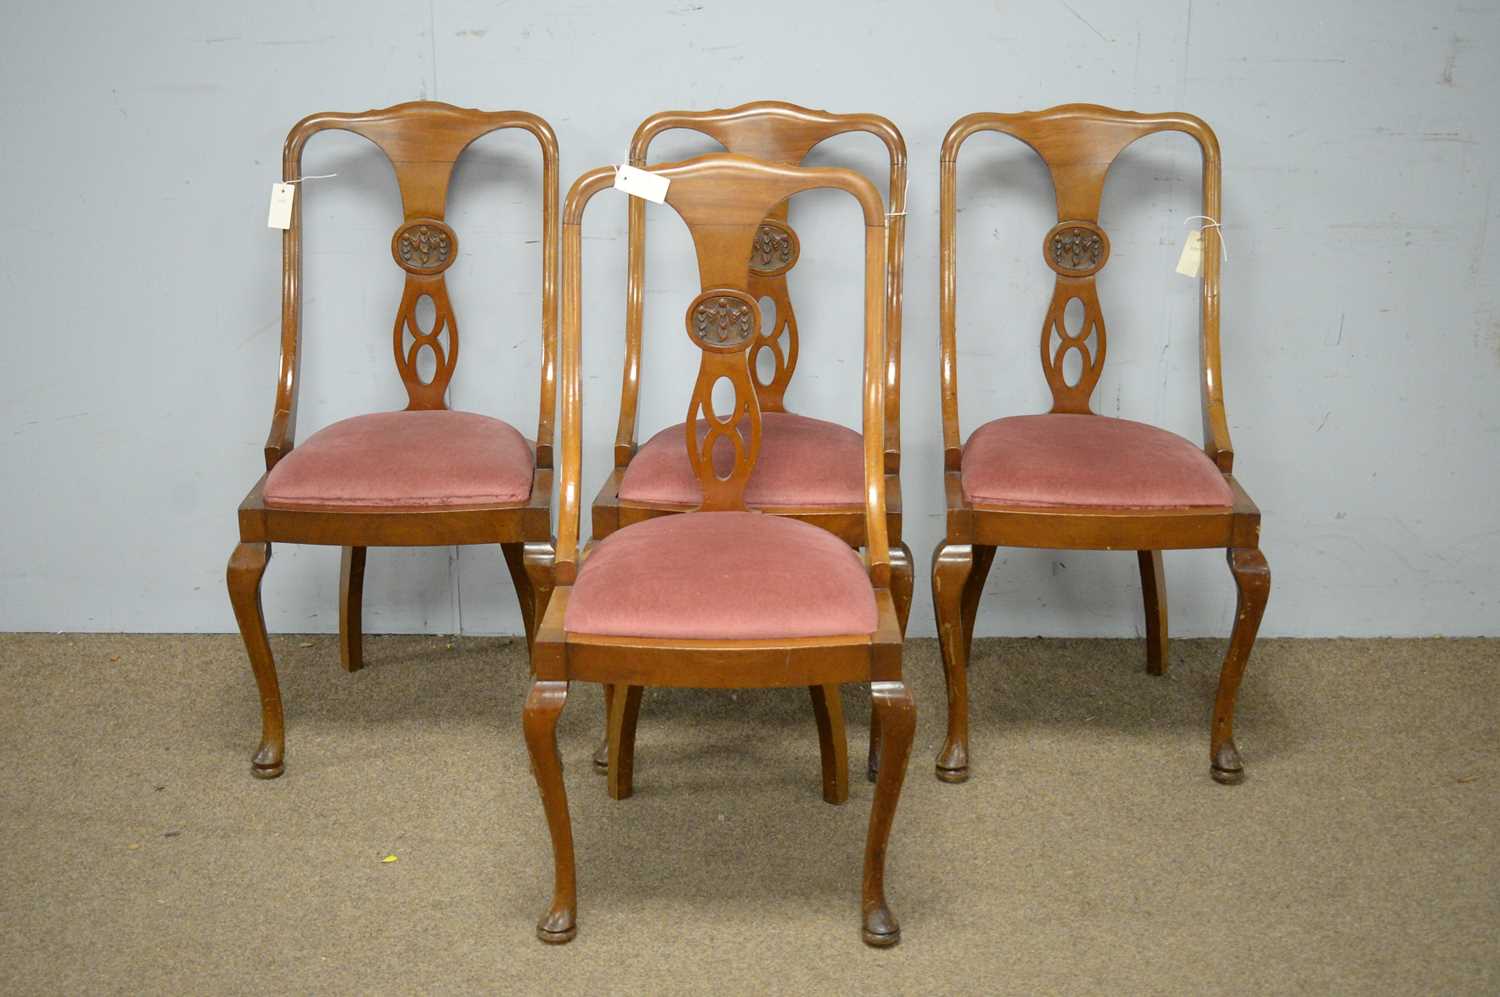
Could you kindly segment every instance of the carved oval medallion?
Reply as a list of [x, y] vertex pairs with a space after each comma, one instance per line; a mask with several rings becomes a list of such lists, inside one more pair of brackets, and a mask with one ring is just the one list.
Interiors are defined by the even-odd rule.
[[398, 229], [392, 238], [392, 253], [397, 263], [409, 272], [416, 274], [435, 274], [446, 270], [457, 256], [458, 238], [449, 226], [437, 219], [422, 218], [408, 222]]
[[686, 325], [689, 336], [702, 348], [722, 352], [734, 352], [746, 348], [757, 332], [760, 316], [759, 305], [746, 292], [729, 289], [716, 289], [703, 292], [689, 306], [686, 316]]
[[790, 227], [779, 221], [768, 219], [761, 223], [753, 243], [749, 266], [753, 274], [769, 277], [785, 273], [796, 263], [800, 250], [798, 238]]
[[1098, 225], [1085, 221], [1066, 221], [1059, 224], [1049, 231], [1044, 241], [1044, 256], [1049, 266], [1058, 273], [1067, 276], [1089, 276], [1100, 270], [1107, 261], [1110, 249], [1108, 237]]

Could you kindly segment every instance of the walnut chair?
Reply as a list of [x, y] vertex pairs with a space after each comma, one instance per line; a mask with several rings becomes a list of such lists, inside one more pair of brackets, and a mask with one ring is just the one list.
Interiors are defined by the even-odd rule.
[[[1235, 699], [1269, 593], [1270, 573], [1259, 546], [1259, 511], [1232, 475], [1233, 455], [1224, 408], [1220, 353], [1220, 249], [1217, 229], [1204, 229], [1201, 291], [1202, 449], [1174, 434], [1145, 424], [1092, 414], [1089, 403], [1106, 358], [1106, 333], [1094, 277], [1109, 259], [1109, 237], [1098, 225], [1101, 193], [1109, 167], [1123, 149], [1145, 134], [1182, 131], [1196, 140], [1203, 156], [1202, 215], [1220, 220], [1221, 168], [1218, 140], [1204, 121], [1187, 114], [1141, 114], [1075, 103], [1032, 113], [967, 115], [950, 128], [941, 152], [941, 375], [947, 517], [946, 534], [932, 556], [933, 596], [947, 683], [949, 729], [935, 766], [941, 781], [962, 782], [969, 773], [967, 666], [981, 591], [997, 546], [1136, 551], [1144, 593], [1148, 672], [1161, 676], [1167, 669], [1167, 607], [1162, 550], [1225, 547], [1239, 602], [1211, 719], [1211, 776], [1222, 784], [1240, 782], [1245, 771], [1232, 735]], [[1055, 188], [1058, 223], [1043, 238], [1042, 255], [1056, 276], [1053, 295], [1042, 326], [1040, 361], [1054, 401], [1048, 414], [1006, 417], [982, 425], [961, 445], [957, 402], [956, 271], [957, 156], [966, 138], [985, 130], [1008, 134], [1030, 146], [1045, 161]], [[1085, 308], [1080, 328], [1068, 329], [1063, 311], [1076, 298]], [[1064, 362], [1074, 350], [1082, 361], [1076, 378], [1065, 373]]]
[[[566, 942], [576, 933], [576, 899], [572, 834], [555, 730], [572, 681], [596, 682], [629, 690], [650, 686], [728, 688], [807, 686], [815, 698], [845, 682], [869, 682], [885, 745], [869, 823], [863, 882], [863, 938], [873, 946], [896, 944], [900, 931], [884, 897], [883, 874], [887, 842], [911, 746], [916, 712], [901, 673], [901, 638], [894, 608], [886, 531], [884, 442], [885, 402], [884, 341], [886, 224], [882, 199], [870, 181], [846, 169], [786, 167], [731, 154], [714, 154], [654, 169], [671, 181], [666, 200], [687, 224], [696, 248], [702, 291], [686, 309], [687, 334], [702, 352], [683, 433], [702, 498], [696, 510], [622, 526], [578, 556], [581, 445], [580, 302], [581, 219], [589, 199], [613, 183], [610, 166], [584, 173], [568, 195], [564, 216], [563, 360], [563, 454], [556, 584], [534, 644], [535, 680], [525, 707], [523, 727], [552, 838], [555, 874], [553, 901], [537, 928], [543, 942]], [[767, 213], [794, 193], [815, 188], [843, 190], [859, 201], [865, 224], [863, 438], [866, 556], [864, 564], [845, 539], [802, 520], [747, 510], [745, 495], [764, 441], [764, 423], [748, 354], [759, 340], [761, 313], [752, 291], [751, 248]], [[615, 759], [628, 772], [634, 747], [616, 726]], [[733, 391], [732, 405], [715, 407], [712, 390], [724, 380]], [[829, 783], [836, 760], [824, 750], [824, 798], [835, 802]], [[712, 455], [720, 446], [733, 452], [722, 473]]]
[[[305, 118], [292, 129], [284, 147], [283, 170], [287, 181], [300, 177], [303, 148], [315, 133], [331, 128], [355, 132], [377, 145], [393, 164], [405, 219], [391, 238], [391, 252], [405, 283], [393, 330], [395, 363], [410, 400], [405, 410], [357, 416], [335, 423], [295, 444], [301, 323], [301, 202], [295, 202], [292, 224], [283, 236], [283, 293], [280, 367], [272, 425], [264, 451], [266, 471], [239, 507], [240, 542], [230, 558], [227, 575], [229, 594], [259, 689], [264, 731], [251, 768], [257, 778], [279, 777], [284, 767], [283, 709], [260, 599], [260, 586], [274, 542], [341, 546], [340, 651], [345, 670], [361, 668], [361, 596], [367, 546], [500, 544], [516, 589], [529, 639], [550, 595], [552, 549], [550, 520], [557, 305], [557, 220], [559, 188], [557, 143], [547, 122], [520, 111], [482, 112], [433, 102], [413, 102], [361, 113], [319, 113]], [[446, 408], [445, 394], [456, 365], [460, 337], [443, 274], [458, 256], [459, 238], [443, 220], [453, 165], [464, 149], [481, 136], [505, 128], [522, 128], [538, 139], [543, 161], [542, 224], [542, 370], [539, 423], [535, 443], [501, 420]], [[416, 310], [425, 297], [435, 306], [431, 328], [423, 329]], [[436, 359], [434, 376], [425, 380], [417, 365], [424, 349]]]
[[[861, 435], [844, 426], [788, 412], [784, 400], [800, 355], [799, 331], [786, 277], [799, 260], [799, 239], [789, 222], [789, 201], [769, 209], [747, 254], [749, 269], [747, 294], [774, 305], [774, 322], [759, 330], [749, 351], [752, 384], [762, 416], [762, 448], [744, 497], [749, 507], [821, 526], [856, 548], [866, 545]], [[900, 457], [899, 414], [901, 308], [907, 165], [904, 137], [888, 119], [872, 114], [833, 114], [778, 101], [757, 101], [726, 110], [659, 112], [638, 127], [630, 147], [630, 164], [646, 167], [653, 138], [675, 129], [693, 130], [720, 143], [727, 151], [786, 166], [799, 166], [815, 146], [842, 133], [865, 132], [878, 137], [888, 150], [890, 203], [885, 294], [887, 340], [882, 360], [886, 378], [884, 471], [887, 478], [887, 530], [891, 559], [891, 588], [900, 629], [905, 632], [913, 591], [913, 560], [902, 538], [899, 472]], [[605, 481], [592, 506], [593, 536], [603, 538], [625, 525], [696, 508], [702, 498], [682, 423], [662, 430], [638, 447], [636, 439], [645, 292], [645, 201], [631, 197], [628, 212], [628, 260], [625, 361], [613, 474]], [[813, 696], [817, 728], [843, 745], [847, 741], [839, 698], [822, 689]], [[640, 690], [606, 690], [606, 716], [634, 726], [641, 701]], [[597, 770], [608, 771], [608, 744], [620, 734], [613, 727], [594, 756]], [[629, 794], [629, 779], [610, 780], [611, 792]], [[756, 369], [763, 354], [771, 360], [769, 377]], [[627, 696], [623, 713], [611, 710], [616, 695]], [[727, 474], [730, 454], [723, 453], [718, 470]], [[840, 786], [847, 785], [847, 773], [840, 771]]]

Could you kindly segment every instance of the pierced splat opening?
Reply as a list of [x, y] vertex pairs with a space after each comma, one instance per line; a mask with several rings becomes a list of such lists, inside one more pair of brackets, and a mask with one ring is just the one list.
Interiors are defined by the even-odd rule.
[[1069, 299], [1062, 313], [1062, 323], [1064, 329], [1070, 337], [1078, 337], [1083, 330], [1086, 317], [1086, 308], [1082, 299], [1076, 296]]
[[430, 344], [423, 343], [418, 349], [415, 355], [413, 367], [416, 375], [422, 384], [429, 385], [433, 383], [438, 369], [438, 357], [436, 352]]
[[759, 384], [764, 387], [770, 387], [775, 380], [778, 364], [774, 349], [766, 344], [756, 348], [755, 357], [755, 375]]
[[1060, 372], [1065, 384], [1069, 387], [1075, 387], [1081, 382], [1085, 366], [1085, 358], [1083, 349], [1076, 345], [1070, 345], [1061, 356]]
[[[768, 345], [761, 345], [754, 351], [754, 375], [757, 382], [761, 387], [770, 387], [774, 384], [780, 365], [775, 349]], [[760, 332], [763, 337], [776, 328], [778, 318], [775, 300], [766, 294], [759, 298], [761, 317]], [[782, 337], [778, 335], [772, 342], [778, 341]]]
[[761, 314], [761, 322], [760, 329], [763, 334], [776, 328], [776, 323], [778, 318], [776, 304], [773, 298], [767, 295], [759, 297], [759, 303]]
[[427, 294], [422, 294], [416, 300], [412, 310], [413, 320], [417, 328], [424, 334], [431, 334], [435, 326], [436, 320], [436, 305], [432, 297]]
[[712, 444], [710, 456], [714, 470], [714, 476], [721, 481], [727, 481], [733, 474], [737, 460], [739, 447], [737, 434], [730, 433], [717, 436]]
[[710, 391], [710, 400], [711, 410], [705, 414], [715, 421], [725, 425], [732, 424], [735, 416], [736, 394], [735, 386], [728, 376], [719, 376]]

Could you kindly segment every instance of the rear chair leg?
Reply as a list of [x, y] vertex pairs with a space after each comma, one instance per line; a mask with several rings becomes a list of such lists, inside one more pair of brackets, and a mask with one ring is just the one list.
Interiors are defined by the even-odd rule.
[[[973, 564], [973, 551], [970, 545], [940, 541], [933, 555], [932, 578], [934, 607], [947, 684], [948, 718], [947, 736], [936, 763], [937, 778], [945, 782], [962, 782], [968, 779], [968, 742], [967, 643], [963, 630], [963, 595]], [[882, 738], [886, 734], [882, 723]]]
[[819, 738], [822, 773], [823, 798], [828, 804], [844, 804], [848, 798], [848, 753], [839, 685], [825, 685], [809, 686]]
[[[616, 800], [626, 799], [633, 794], [633, 757], [643, 686], [605, 685], [606, 734], [593, 756], [594, 770], [607, 774], [609, 795]], [[838, 689], [837, 685], [825, 687], [810, 686], [822, 760], [824, 798], [828, 803], [841, 804], [847, 800], [848, 784], [847, 739]]]
[[1143, 595], [1148, 673], [1157, 676], [1165, 675], [1168, 669], [1168, 605], [1166, 584], [1161, 550], [1143, 550], [1137, 552]]
[[604, 701], [604, 731], [600, 742], [593, 754], [592, 761], [595, 772], [602, 775], [607, 774], [609, 769], [610, 739], [610, 730], [615, 690], [614, 685], [606, 683], [603, 685]]
[[[968, 579], [958, 584], [962, 591], [960, 616], [963, 636], [962, 669], [966, 669], [970, 659], [975, 619], [981, 593], [995, 553], [995, 546], [973, 545]], [[869, 753], [867, 763], [867, 778], [872, 783], [876, 781], [879, 765], [881, 735], [878, 718], [872, 706]], [[938, 777], [945, 781], [960, 782], [967, 778], [965, 765], [963, 770], [945, 769], [941, 757], [949, 754], [950, 748], [946, 743], [938, 765]], [[962, 754], [967, 757], [967, 694], [966, 671], [959, 678], [962, 707], [963, 744]], [[934, 554], [934, 600], [941, 640], [942, 632], [943, 610], [937, 606], [939, 601], [936, 578], [941, 551], [946, 545], [942, 543]], [[950, 736], [952, 732], [953, 694], [952, 673], [946, 667], [948, 655], [944, 644], [945, 672], [949, 677], [950, 721]]]
[[[605, 685], [606, 734], [592, 757], [595, 770], [608, 775], [610, 797], [619, 800], [628, 798], [633, 793], [633, 754], [643, 688], [639, 686]], [[847, 801], [848, 785], [847, 738], [838, 686], [810, 687], [822, 761], [824, 798], [828, 803], [839, 804]]]
[[889, 547], [891, 575], [890, 588], [899, 628], [903, 638], [906, 633], [914, 591], [914, 562], [910, 548], [904, 541]]
[[550, 541], [502, 543], [502, 549], [517, 595], [529, 648], [534, 640], [538, 624], [543, 619], [553, 586], [554, 547]]
[[1268, 599], [1271, 579], [1266, 559], [1257, 548], [1229, 548], [1227, 559], [1238, 590], [1235, 621], [1220, 678], [1214, 709], [1211, 736], [1211, 774], [1215, 781], [1225, 784], [1240, 783], [1244, 777], [1243, 765], [1233, 738], [1233, 722], [1236, 697]]
[[981, 600], [983, 588], [994, 559], [996, 547], [988, 545], [973, 545], [973, 559], [971, 572], [964, 586], [962, 601], [962, 611], [964, 630], [964, 658], [966, 669], [972, 662], [972, 647], [978, 608]]
[[[904, 639], [907, 630], [914, 589], [914, 561], [909, 547], [904, 541], [890, 547], [891, 581], [891, 591], [900, 631]], [[867, 778], [871, 783], [876, 781], [879, 762], [880, 745], [879, 740], [879, 725], [872, 706], [867, 764]]]
[[252, 761], [252, 773], [256, 778], [268, 779], [280, 776], [284, 769], [284, 734], [283, 711], [276, 671], [266, 629], [260, 595], [260, 585], [271, 554], [270, 544], [241, 542], [233, 551], [227, 567], [228, 592], [259, 690], [262, 714], [262, 735], [259, 747]]
[[354, 672], [363, 667], [362, 648], [362, 594], [367, 548], [362, 546], [342, 547], [339, 606], [340, 660], [345, 671]]
[[884, 890], [884, 873], [889, 835], [907, 768], [915, 727], [916, 713], [911, 695], [905, 684], [899, 681], [872, 682], [872, 699], [883, 739], [883, 754], [869, 820], [862, 889], [862, 937], [866, 944], [877, 947], [893, 946], [900, 940], [900, 928], [887, 903]]
[[636, 685], [620, 685], [615, 687], [609, 703], [607, 788], [611, 798], [622, 801], [633, 794], [633, 763], [636, 732], [643, 691], [643, 687]]
[[572, 940], [576, 934], [576, 880], [573, 842], [561, 761], [556, 742], [556, 727], [568, 693], [568, 682], [538, 680], [533, 684], [523, 712], [523, 728], [534, 774], [540, 791], [552, 843], [554, 863], [554, 889], [551, 904], [537, 926], [537, 935], [544, 943], [559, 944]]

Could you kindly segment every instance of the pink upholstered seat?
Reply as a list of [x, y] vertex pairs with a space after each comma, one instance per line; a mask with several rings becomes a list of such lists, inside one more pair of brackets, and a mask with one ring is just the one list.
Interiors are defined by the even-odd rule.
[[1160, 508], [1227, 507], [1233, 498], [1221, 472], [1200, 448], [1173, 433], [1142, 423], [1086, 414], [1048, 414], [1002, 418], [978, 427], [964, 448], [961, 473], [964, 498], [973, 504], [1039, 507], [1093, 507]]
[[[859, 433], [836, 424], [788, 413], [770, 412], [762, 414], [762, 442], [759, 456], [743, 499], [752, 508], [859, 505], [863, 502], [863, 441]], [[686, 453], [684, 424], [677, 424], [654, 435], [635, 453], [620, 483], [619, 497], [626, 502], [696, 505], [702, 500], [702, 491]], [[723, 475], [730, 471], [732, 458], [722, 447], [715, 455], [716, 470]], [[700, 420], [698, 427], [700, 440], [706, 432], [707, 426]]]
[[264, 494], [267, 506], [341, 508], [455, 507], [523, 503], [532, 491], [533, 455], [526, 438], [505, 422], [474, 413], [433, 410], [376, 413], [343, 420], [316, 432], [280, 460], [267, 477]]
[[829, 532], [803, 522], [755, 512], [695, 512], [660, 517], [623, 528], [600, 541], [582, 563], [564, 617], [565, 631], [583, 634], [688, 639], [765, 639], [874, 633], [878, 621], [873, 589], [863, 562], [849, 546]]

